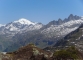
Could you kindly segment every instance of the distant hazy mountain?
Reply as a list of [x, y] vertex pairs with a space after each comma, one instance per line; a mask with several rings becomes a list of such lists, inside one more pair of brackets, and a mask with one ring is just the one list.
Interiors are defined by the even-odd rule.
[[[54, 20], [45, 25], [41, 24], [43, 23], [38, 23], [32, 22], [28, 20], [23, 18], [13, 22], [9, 23], [4, 26], [0, 27], [0, 31], [1, 41], [0, 45], [2, 50], [5, 49], [5, 51], [9, 51], [11, 50], [12, 52], [13, 48], [16, 49], [17, 49], [21, 46], [23, 46], [29, 43], [33, 43], [37, 45], [38, 47], [45, 48], [43, 47], [54, 45], [57, 41], [65, 36], [71, 32], [77, 29], [83, 22], [83, 17], [80, 17], [76, 15], [75, 16], [72, 14], [70, 14], [68, 18], [66, 18], [63, 20], [59, 18], [58, 20]], [[10, 44], [8, 44], [10, 42], [12, 43]], [[7, 43], [7, 45], [5, 45], [6, 43]], [[3, 37], [4, 35], [4, 39]], [[4, 43], [5, 41], [5, 44]]]

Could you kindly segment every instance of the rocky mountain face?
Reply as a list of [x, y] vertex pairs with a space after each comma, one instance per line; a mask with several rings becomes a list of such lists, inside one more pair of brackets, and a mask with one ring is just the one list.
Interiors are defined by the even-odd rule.
[[83, 52], [83, 23], [79, 28], [65, 36], [65, 37], [57, 42], [54, 46], [55, 47], [59, 47], [63, 48], [64, 46], [64, 48], [72, 46], [75, 46], [78, 50], [79, 48], [79, 51]]
[[22, 46], [27, 45], [29, 43], [33, 43], [37, 45], [38, 47], [45, 48], [43, 47], [54, 45], [57, 41], [65, 36], [71, 32], [77, 29], [83, 22], [83, 17], [80, 17], [76, 15], [75, 16], [72, 14], [70, 14], [68, 18], [66, 18], [63, 20], [59, 18], [56, 22], [56, 20], [54, 20], [45, 25], [41, 24], [43, 23], [38, 23], [32, 22], [28, 20], [23, 18], [18, 20], [19, 21], [16, 21], [12, 22], [0, 27], [0, 39], [1, 37], [0, 42], [0, 50], [3, 51], [3, 50], [6, 51], [13, 51], [14, 48], [15, 50]]

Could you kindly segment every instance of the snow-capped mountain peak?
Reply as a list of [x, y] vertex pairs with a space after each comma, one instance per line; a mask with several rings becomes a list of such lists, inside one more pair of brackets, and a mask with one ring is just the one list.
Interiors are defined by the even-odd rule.
[[24, 18], [22, 18], [18, 20], [13, 22], [9, 23], [2, 27], [2, 25], [0, 25], [0, 34], [9, 34], [10, 37], [10, 35], [13, 36], [18, 33], [24, 33], [28, 31], [37, 30], [38, 30], [43, 27], [43, 24], [35, 23], [37, 22], [32, 22]]
[[13, 22], [15, 23], [19, 23], [29, 25], [33, 24], [31, 25], [35, 25], [37, 23], [34, 23], [24, 18], [22, 18], [16, 21]]

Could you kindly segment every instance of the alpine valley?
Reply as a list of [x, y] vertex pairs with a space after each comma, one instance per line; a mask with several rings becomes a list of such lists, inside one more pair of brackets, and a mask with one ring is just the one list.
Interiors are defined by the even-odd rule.
[[[19, 47], [24, 46], [30, 43], [33, 43], [37, 46], [41, 48], [44, 48], [48, 46], [59, 46], [63, 44], [65, 43], [61, 43], [59, 42], [63, 42], [62, 38], [64, 38], [73, 31], [77, 30], [79, 27], [79, 26], [83, 24], [83, 17], [71, 14], [68, 16], [68, 17], [63, 20], [59, 18], [58, 20], [54, 20], [45, 25], [41, 23], [33, 22], [30, 21], [24, 18], [22, 18], [18, 20], [4, 25], [0, 24], [0, 51], [7, 51], [5, 52], [13, 51], [17, 50]], [[74, 43], [73, 41], [72, 43]], [[61, 44], [59, 45], [57, 44]], [[69, 45], [71, 45], [70, 43]], [[67, 39], [68, 41], [68, 38]]]

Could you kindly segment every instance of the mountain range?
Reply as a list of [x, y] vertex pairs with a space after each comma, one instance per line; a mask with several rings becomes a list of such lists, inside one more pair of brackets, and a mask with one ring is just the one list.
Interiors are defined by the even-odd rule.
[[68, 17], [63, 20], [59, 18], [58, 20], [54, 20], [45, 25], [41, 23], [33, 22], [30, 21], [24, 18], [22, 18], [18, 20], [4, 25], [0, 24], [0, 51], [14, 51], [18, 49], [19, 47], [24, 46], [30, 43], [33, 43], [37, 46], [41, 48], [44, 48], [48, 46], [52, 46], [54, 45], [61, 39], [71, 32], [79, 28], [79, 27], [83, 22], [83, 17], [82, 17], [75, 15], [75, 16], [72, 14], [71, 13]]

